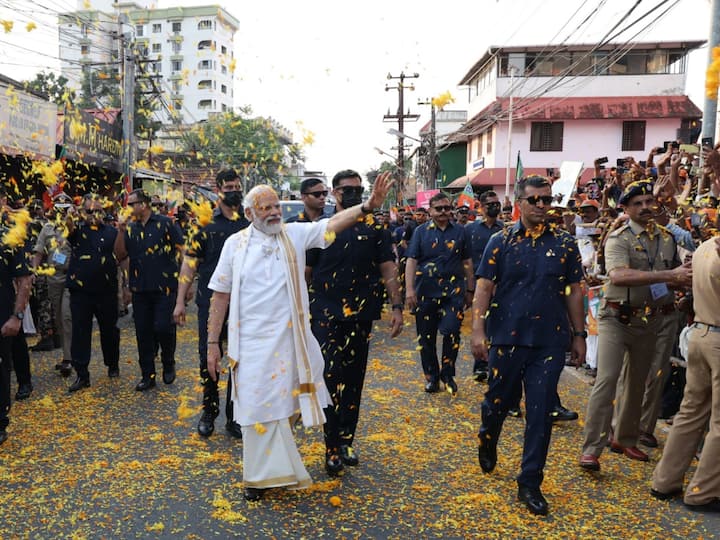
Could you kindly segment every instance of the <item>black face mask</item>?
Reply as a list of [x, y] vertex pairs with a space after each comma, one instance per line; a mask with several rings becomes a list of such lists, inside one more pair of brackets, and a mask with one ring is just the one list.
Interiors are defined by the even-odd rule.
[[231, 207], [238, 207], [242, 204], [243, 196], [242, 191], [229, 191], [227, 192], [223, 192], [223, 203]]
[[341, 203], [343, 208], [346, 209], [358, 205], [362, 203], [362, 194], [360, 193], [345, 192], [342, 196], [342, 200]]
[[490, 205], [486, 208], [486, 215], [491, 218], [495, 218], [496, 217], [500, 214], [500, 210], [501, 210], [500, 206]]

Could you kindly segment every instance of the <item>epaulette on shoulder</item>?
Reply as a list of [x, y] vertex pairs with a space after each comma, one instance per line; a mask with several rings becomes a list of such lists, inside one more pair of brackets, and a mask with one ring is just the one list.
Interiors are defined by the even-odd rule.
[[609, 237], [616, 237], [623, 233], [624, 231], [629, 230], [630, 226], [629, 224], [625, 224], [611, 233], [610, 233]]

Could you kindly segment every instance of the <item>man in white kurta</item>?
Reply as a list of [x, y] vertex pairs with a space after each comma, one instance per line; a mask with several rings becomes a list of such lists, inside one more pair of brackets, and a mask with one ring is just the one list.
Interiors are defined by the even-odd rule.
[[291, 420], [301, 415], [304, 426], [322, 425], [325, 419], [322, 409], [332, 403], [323, 380], [324, 362], [320, 348], [310, 329], [308, 292], [303, 279], [306, 249], [325, 247], [335, 235], [381, 205], [392, 183], [389, 175], [382, 175], [376, 180], [374, 190], [367, 202], [334, 215], [332, 219], [308, 223], [282, 224], [278, 197], [270, 186], [258, 186], [249, 192], [244, 203], [246, 215], [253, 225], [227, 238], [209, 287], [213, 291], [208, 328], [208, 369], [212, 377], [217, 378], [219, 355], [218, 341], [223, 317], [228, 309], [228, 354], [233, 376], [233, 403], [235, 419], [241, 425], [243, 434], [243, 476], [246, 498], [253, 501], [261, 498], [263, 489], [284, 486], [294, 489], [310, 486], [311, 481], [298, 452], [291, 429]]

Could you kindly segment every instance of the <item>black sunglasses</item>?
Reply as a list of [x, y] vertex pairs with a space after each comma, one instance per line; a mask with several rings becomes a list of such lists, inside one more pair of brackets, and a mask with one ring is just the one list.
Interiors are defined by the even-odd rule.
[[323, 197], [327, 197], [328, 193], [330, 193], [326, 190], [322, 190], [324, 191], [306, 192], [302, 194], [306, 195], [310, 195], [317, 198]]
[[361, 186], [345, 186], [337, 188], [339, 190], [344, 194], [361, 194], [364, 192], [364, 188]]
[[492, 207], [500, 207], [502, 203], [498, 202], [489, 202], [484, 204], [489, 208]]
[[553, 198], [551, 195], [547, 195], [543, 196], [536, 196], [522, 197], [519, 199], [525, 199], [530, 205], [537, 206], [538, 202], [542, 202], [544, 206], [548, 206], [552, 204]]
[[440, 212], [448, 212], [452, 211], [453, 207], [449, 205], [445, 205], [443, 206], [434, 206], [432, 207], [435, 211]]

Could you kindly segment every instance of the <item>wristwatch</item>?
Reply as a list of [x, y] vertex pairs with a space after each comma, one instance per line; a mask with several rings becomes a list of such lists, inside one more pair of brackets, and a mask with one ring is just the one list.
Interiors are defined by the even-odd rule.
[[584, 331], [574, 331], [573, 334], [574, 337], [578, 337], [587, 338], [588, 336], [588, 335], [587, 331], [583, 330]]
[[13, 314], [18, 320], [22, 321], [24, 318], [24, 312], [21, 311]]
[[360, 208], [362, 213], [366, 215], [369, 214], [373, 213], [373, 210], [368, 207], [365, 206], [365, 203], [362, 203]]

